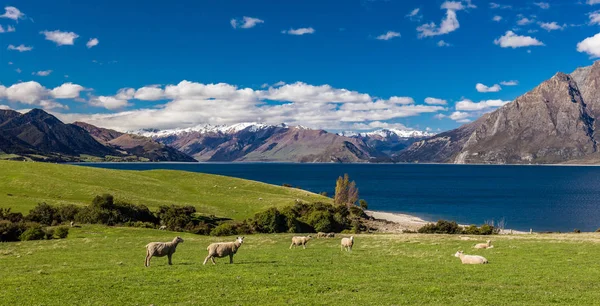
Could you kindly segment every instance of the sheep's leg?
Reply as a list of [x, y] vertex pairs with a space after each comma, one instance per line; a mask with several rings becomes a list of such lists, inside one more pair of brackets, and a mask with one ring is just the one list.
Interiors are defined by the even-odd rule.
[[233, 264], [233, 256], [231, 253], [229, 256], [230, 260], [230, 264]]
[[171, 265], [172, 265], [172, 254], [168, 254], [168, 264]]
[[214, 266], [215, 264], [216, 266], [216, 263], [213, 256], [212, 258], [211, 256], [211, 260]]
[[148, 254], [146, 258], [146, 267], [149, 267], [150, 265], [150, 261], [152, 257], [152, 255]]
[[306, 248], [305, 244], [301, 245], [303, 246], [303, 249], [307, 249]]
[[212, 256], [208, 255], [205, 259], [203, 263], [203, 265], [205, 265], [210, 257]]
[[292, 243], [289, 248], [289, 249], [293, 249], [292, 248], [294, 245], [294, 243]]
[[352, 250], [352, 246], [348, 246], [348, 251], [351, 252]]

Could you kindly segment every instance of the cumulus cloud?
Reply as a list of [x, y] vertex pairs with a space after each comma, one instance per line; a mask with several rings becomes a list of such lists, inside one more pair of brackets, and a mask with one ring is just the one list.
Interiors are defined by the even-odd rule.
[[522, 47], [539, 46], [544, 46], [544, 43], [540, 41], [535, 38], [528, 36], [517, 35], [512, 31], [507, 31], [504, 35], [493, 41], [496, 44], [503, 48], [513, 48], [513, 49]]
[[6, 18], [11, 19], [17, 21], [20, 19], [24, 19], [25, 18], [25, 14], [23, 14], [20, 10], [15, 7], [11, 6], [6, 6], [5, 9], [5, 13], [1, 15], [0, 14], [0, 18]]
[[311, 27], [307, 28], [302, 28], [294, 29], [284, 30], [280, 33], [286, 34], [293, 35], [300, 35], [311, 34], [315, 33], [315, 30]]
[[140, 88], [136, 91], [133, 97], [134, 98], [140, 100], [149, 101], [153, 101], [160, 100], [164, 98], [164, 92], [160, 87], [156, 86], [148, 86]]
[[548, 9], [550, 8], [550, 4], [545, 2], [534, 2], [534, 6], [535, 5], [541, 8], [542, 9]]
[[508, 81], [504, 81], [500, 82], [501, 85], [506, 86], [515, 86], [519, 84], [520, 83], [516, 80], [510, 80]]
[[437, 44], [438, 47], [450, 47], [451, 45], [451, 44], [444, 41], [445, 40], [440, 40]]
[[241, 19], [242, 20], [233, 18], [230, 21], [231, 26], [235, 29], [239, 28], [246, 29], [252, 28], [259, 24], [264, 23], [264, 20], [263, 20], [256, 18], [245, 16]]
[[86, 89], [82, 86], [77, 84], [70, 83], [69, 81], [69, 83], [65, 83], [55, 88], [50, 92], [51, 96], [57, 99], [72, 99], [77, 98], [80, 96], [80, 92]]
[[589, 20], [590, 18], [589, 24], [592, 25], [600, 25], [600, 11], [596, 11], [588, 14]]
[[523, 17], [517, 21], [517, 25], [523, 26], [526, 25], [533, 23], [534, 21], [533, 19], [525, 18], [527, 17]]
[[586, 3], [590, 5], [600, 4], [600, 0], [586, 0]]
[[52, 70], [44, 70], [46, 71], [41, 71], [33, 72], [32, 75], [43, 76], [47, 76], [51, 74], [52, 72]]
[[389, 40], [396, 37], [400, 37], [401, 35], [400, 33], [392, 31], [388, 31], [387, 33], [383, 34], [380, 35], [376, 37], [376, 39], [381, 40]]
[[86, 44], [86, 46], [88, 49], [98, 45], [99, 44], [99, 40], [96, 38], [91, 38]]
[[0, 33], [6, 33], [15, 32], [16, 30], [14, 26], [8, 25], [6, 29], [3, 28], [1, 24], [0, 26]]
[[578, 52], [587, 53], [592, 58], [596, 58], [600, 57], [600, 33], [599, 33], [595, 35], [587, 38], [577, 44], [577, 50]]
[[455, 12], [465, 9], [465, 7], [462, 2], [454, 1], [446, 1], [441, 5], [441, 9], [446, 9], [446, 15], [439, 26], [439, 27], [433, 22], [428, 23], [417, 27], [418, 37], [421, 38], [434, 36], [443, 35], [456, 31], [460, 26], [460, 24], [457, 18], [457, 13]]
[[59, 46], [64, 45], [74, 45], [74, 40], [78, 38], [80, 36], [73, 32], [65, 32], [57, 30], [51, 31], [49, 31], [45, 30], [47, 31], [42, 31], [39, 33], [45, 35], [45, 39], [51, 41], [55, 43]]
[[51, 99], [74, 98], [78, 97], [81, 90], [76, 91], [77, 95], [73, 94], [75, 92], [71, 86], [78, 86], [82, 88], [81, 86], [69, 83], [64, 84], [51, 90], [46, 88], [37, 82], [33, 81], [21, 82], [8, 87], [0, 86], [0, 99], [5, 99], [12, 102], [16, 102], [29, 105], [33, 105], [48, 109], [62, 108], [67, 110], [67, 107]]
[[511, 101], [495, 100], [486, 100], [478, 102], [474, 102], [470, 100], [466, 99], [456, 103], [455, 108], [458, 111], [489, 111], [502, 106], [510, 102]]
[[492, 85], [494, 86], [489, 87], [481, 83], [477, 83], [479, 84], [476, 84], [476, 90], [479, 92], [483, 93], [498, 92], [502, 90], [501, 86], [497, 84]]
[[451, 119], [462, 123], [469, 122], [472, 120], [468, 119], [471, 115], [470, 113], [465, 112], [455, 111], [451, 115], [447, 116]]
[[497, 15], [493, 17], [492, 20], [496, 22], [500, 22], [503, 18], [502, 16]]
[[99, 97], [94, 97], [89, 100], [90, 104], [94, 106], [101, 107], [111, 110], [116, 110], [121, 109], [131, 104], [126, 100], [118, 99], [114, 97], [110, 96], [97, 96]]
[[13, 46], [15, 45], [10, 44], [7, 49], [8, 50], [13, 50], [21, 52], [31, 51], [34, 48], [30, 46], [26, 46], [22, 44], [18, 46]]
[[556, 30], [562, 30], [568, 26], [566, 24], [562, 25], [563, 26], [557, 24], [557, 22], [539, 22], [540, 27], [548, 31], [548, 32]]
[[442, 99], [430, 97], [427, 97], [424, 101], [426, 104], [431, 105], [446, 105], [447, 103], [447, 101]]

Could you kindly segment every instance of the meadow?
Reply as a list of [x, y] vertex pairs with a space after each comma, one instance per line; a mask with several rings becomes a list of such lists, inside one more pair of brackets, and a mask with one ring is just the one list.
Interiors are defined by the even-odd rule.
[[[407, 304], [430, 305], [593, 305], [600, 299], [600, 262], [596, 259], [600, 249], [600, 234], [550, 234], [493, 236], [494, 249], [474, 250], [472, 244], [486, 240], [484, 236], [475, 241], [462, 241], [457, 236], [406, 234], [366, 234], [355, 236], [355, 247], [351, 253], [340, 251], [340, 235], [332, 239], [317, 239], [310, 241], [306, 249], [289, 249], [291, 234], [247, 235], [231, 266], [227, 258], [217, 259], [217, 265], [202, 265], [208, 243], [219, 241], [233, 241], [235, 237], [210, 237], [148, 229], [95, 226], [85, 225], [81, 228], [72, 228], [68, 239], [0, 244], [0, 304], [9, 305], [222, 305], [334, 305], [400, 305]], [[167, 266], [167, 258], [153, 258], [149, 269], [143, 266], [146, 243], [154, 241], [168, 241], [180, 234], [185, 242], [179, 245], [173, 257], [173, 266]], [[452, 254], [463, 248], [466, 253], [483, 255], [491, 262], [486, 265], [463, 265]]]
[[116, 199], [134, 204], [144, 204], [154, 211], [160, 205], [190, 205], [195, 207], [199, 213], [240, 220], [251, 217], [256, 213], [270, 207], [280, 207], [292, 205], [297, 198], [307, 202], [332, 202], [329, 198], [298, 189], [278, 186], [252, 181], [216, 175], [179, 171], [159, 170], [141, 171], [112, 170], [70, 165], [30, 162], [0, 161], [0, 208], [10, 208], [14, 211], [26, 213], [41, 201], [52, 205], [69, 204], [88, 205], [97, 194], [113, 194]]

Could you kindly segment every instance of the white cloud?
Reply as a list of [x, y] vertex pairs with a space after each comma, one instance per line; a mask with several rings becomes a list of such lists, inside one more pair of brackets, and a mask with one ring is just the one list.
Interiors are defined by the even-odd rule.
[[7, 49], [8, 50], [13, 50], [21, 52], [31, 51], [34, 48], [30, 46], [26, 46], [22, 44], [18, 46], [13, 46], [15, 45], [10, 44]]
[[600, 4], [600, 0], [586, 0], [586, 3], [590, 5]]
[[311, 27], [307, 28], [302, 28], [285, 30], [280, 33], [286, 34], [293, 35], [299, 35], [312, 34], [316, 31]]
[[437, 44], [438, 47], [450, 47], [451, 45], [451, 44], [444, 41], [445, 40], [440, 40]]
[[99, 107], [103, 107], [110, 110], [115, 110], [123, 108], [129, 105], [129, 104], [127, 100], [116, 99], [118, 98], [107, 96], [97, 96], [99, 97], [94, 97], [89, 101], [91, 105]]
[[134, 98], [136, 91], [134, 88], [123, 88], [119, 90], [115, 96], [115, 98], [122, 100], [129, 100]]
[[539, 22], [540, 27], [550, 32], [550, 31], [557, 30], [562, 30], [568, 26], [566, 24], [562, 25], [563, 26], [557, 24], [557, 22], [548, 22], [550, 23], [544, 22]]
[[426, 104], [431, 105], [446, 105], [447, 103], [447, 101], [442, 99], [430, 97], [427, 97], [424, 101]]
[[440, 113], [435, 115], [434, 114], [434, 118], [440, 120], [447, 117], [447, 115]]
[[489, 4], [491, 9], [512, 9], [512, 6], [510, 5], [503, 5], [496, 3], [492, 2]]
[[14, 26], [8, 25], [6, 29], [3, 28], [1, 24], [0, 26], [0, 33], [4, 33], [15, 32], [16, 30]]
[[506, 86], [515, 86], [519, 84], [520, 83], [516, 80], [510, 80], [508, 81], [504, 81], [500, 82], [501, 85]]
[[528, 36], [523, 36], [515, 34], [513, 31], [507, 31], [504, 35], [494, 41], [495, 44], [500, 46], [503, 48], [516, 48], [534, 46], [544, 46], [544, 43], [540, 41], [535, 38]]
[[587, 53], [592, 58], [596, 58], [600, 57], [600, 33], [599, 33], [595, 35], [587, 38], [577, 44], [577, 50], [578, 52]]
[[44, 71], [39, 71], [32, 73], [32, 75], [45, 76], [47, 76], [51, 74], [52, 72], [52, 70], [46, 70]]
[[361, 123], [354, 124], [352, 127], [353, 130], [363, 130], [384, 129], [390, 129], [407, 130], [411, 130], [404, 125], [400, 123], [391, 123], [379, 121], [374, 121], [367, 124]]
[[51, 41], [55, 43], [59, 46], [64, 45], [74, 45], [74, 40], [78, 38], [80, 36], [73, 32], [63, 32], [58, 30], [52, 31], [48, 31], [46, 30], [39, 33], [44, 35], [46, 40], [47, 40]]
[[156, 86], [147, 86], [139, 89], [135, 92], [134, 97], [135, 99], [147, 101], [153, 101], [160, 100], [164, 98], [164, 92], [160, 87]]
[[541, 8], [542, 9], [548, 9], [550, 8], [550, 4], [545, 2], [534, 2], [534, 6], [535, 5]]
[[449, 116], [448, 116], [449, 118], [458, 122], [470, 122], [470, 120], [468, 119], [471, 115], [470, 113], [455, 111]]
[[259, 24], [264, 23], [264, 20], [263, 20], [256, 18], [244, 16], [241, 20], [233, 18], [230, 21], [231, 26], [235, 29], [238, 28], [247, 29], [252, 28]]
[[77, 84], [70, 83], [69, 81], [69, 83], [65, 83], [53, 89], [50, 93], [51, 96], [57, 99], [72, 99], [77, 98], [80, 96], [80, 92], [86, 89], [82, 86]]
[[392, 31], [388, 31], [387, 33], [377, 36], [376, 39], [381, 40], [389, 40], [395, 37], [399, 37], [401, 36], [400, 33]]
[[498, 92], [502, 90], [501, 86], [497, 84], [492, 85], [494, 86], [489, 87], [481, 83], [477, 83], [479, 84], [476, 84], [476, 90], [479, 92], [483, 93]]
[[405, 16], [408, 18], [412, 21], [420, 21], [422, 18], [423, 17], [420, 13], [420, 8], [415, 8], [407, 15]]
[[420, 25], [422, 26], [417, 27], [417, 32], [419, 32], [418, 36], [419, 38], [435, 36], [447, 34], [453, 32], [459, 28], [460, 26], [459, 22], [457, 18], [456, 11], [448, 9], [446, 13], [446, 17], [442, 21], [439, 27], [433, 22], [426, 24]]
[[86, 43], [86, 47], [89, 48], [91, 48], [98, 45], [99, 44], [99, 40], [96, 38], [92, 38]]
[[523, 17], [517, 21], [517, 25], [523, 26], [526, 25], [533, 23], [534, 21], [533, 19], [525, 18], [527, 17]]
[[456, 103], [455, 108], [458, 111], [484, 111], [486, 112], [502, 106], [510, 102], [511, 101], [495, 100], [486, 100], [478, 102], [474, 102], [470, 100], [466, 99]]
[[500, 22], [503, 18], [502, 16], [497, 15], [495, 16], [494, 16], [492, 20], [496, 22]]
[[596, 11], [588, 14], [590, 20], [589, 23], [591, 25], [600, 25], [600, 11]]
[[[11, 108], [9, 106], [5, 105], [0, 105], [0, 110], [10, 110]], [[1, 94], [0, 97], [2, 97]]]
[[15, 7], [10, 6], [6, 6], [5, 9], [5, 13], [2, 15], [0, 15], [0, 18], [6, 18], [11, 19], [17, 21], [20, 19], [24, 19], [25, 18], [25, 14], [23, 14], [20, 10]]
[[15, 69], [16, 72], [20, 74], [22, 71], [20, 68]]

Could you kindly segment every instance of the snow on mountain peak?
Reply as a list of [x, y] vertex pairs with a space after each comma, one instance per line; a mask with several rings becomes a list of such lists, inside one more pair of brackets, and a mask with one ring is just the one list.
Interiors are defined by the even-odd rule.
[[231, 125], [218, 125], [202, 124], [186, 128], [180, 128], [161, 130], [149, 129], [135, 131], [131, 133], [148, 137], [159, 138], [190, 133], [198, 133], [202, 134], [211, 133], [232, 134], [245, 130], [252, 132], [257, 132], [263, 129], [273, 127], [288, 128], [286, 124], [275, 125], [277, 126], [253, 122], [247, 122], [243, 123], [239, 123]]

